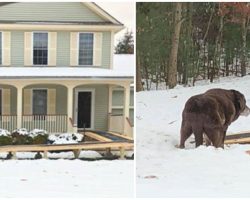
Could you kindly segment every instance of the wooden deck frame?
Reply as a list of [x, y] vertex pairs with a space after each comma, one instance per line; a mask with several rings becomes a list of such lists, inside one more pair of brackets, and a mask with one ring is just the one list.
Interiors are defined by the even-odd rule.
[[111, 149], [115, 148], [120, 150], [120, 159], [124, 159], [125, 157], [125, 150], [133, 148], [134, 144], [131, 142], [114, 142], [110, 141], [112, 142], [88, 142], [73, 144], [67, 144], [47, 145], [48, 144], [40, 145], [15, 145], [1, 146], [0, 148], [0, 152], [11, 152], [13, 156], [14, 159], [16, 159], [16, 152], [43, 152], [44, 154], [44, 158], [48, 158], [47, 155], [48, 152], [51, 151], [69, 150], [73, 151], [75, 158], [78, 158], [81, 150], [96, 150], [109, 148]]
[[95, 140], [103, 142], [108, 142], [112, 141], [112, 140], [105, 137], [104, 137], [92, 132], [85, 132], [85, 136], [87, 136]]

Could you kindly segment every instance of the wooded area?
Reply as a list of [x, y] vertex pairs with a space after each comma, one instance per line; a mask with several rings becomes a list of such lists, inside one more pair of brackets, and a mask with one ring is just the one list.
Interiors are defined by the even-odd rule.
[[167, 88], [174, 88], [177, 84], [192, 85], [198, 80], [208, 79], [212, 82], [220, 77], [229, 76], [244, 76], [248, 74], [249, 68], [249, 57], [250, 43], [248, 39], [249, 35], [249, 30], [250, 4], [246, 2], [229, 2], [225, 3], [213, 2], [201, 2], [197, 3], [191, 2], [175, 3], [157, 2], [153, 3], [138, 2], [136, 10], [137, 19], [136, 34], [136, 44], [137, 48], [136, 61], [137, 77], [136, 88], [138, 92], [143, 89], [150, 90], [153, 85], [157, 89], [160, 84], [164, 83]]

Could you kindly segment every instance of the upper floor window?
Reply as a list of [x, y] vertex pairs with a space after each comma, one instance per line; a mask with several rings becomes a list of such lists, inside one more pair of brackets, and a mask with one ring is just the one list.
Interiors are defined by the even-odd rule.
[[47, 65], [48, 63], [48, 33], [34, 33], [33, 36], [33, 64], [36, 65]]
[[2, 32], [0, 32], [0, 65], [2, 65]]
[[93, 65], [93, 44], [94, 38], [93, 33], [80, 33], [79, 36], [79, 65]]

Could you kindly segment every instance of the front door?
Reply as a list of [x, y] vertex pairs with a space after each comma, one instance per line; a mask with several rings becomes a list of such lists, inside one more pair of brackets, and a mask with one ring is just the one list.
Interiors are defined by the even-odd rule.
[[77, 127], [80, 128], [91, 128], [91, 123], [92, 123], [91, 119], [91, 115], [92, 99], [92, 92], [90, 91], [79, 91], [78, 94], [77, 100], [78, 104], [77, 121]]
[[33, 90], [33, 115], [47, 115], [47, 90], [43, 89], [37, 89]]

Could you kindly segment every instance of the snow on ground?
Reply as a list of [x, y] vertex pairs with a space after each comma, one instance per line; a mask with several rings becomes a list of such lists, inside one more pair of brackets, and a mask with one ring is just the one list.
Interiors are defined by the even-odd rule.
[[0, 161], [0, 187], [1, 189], [0, 198], [10, 198], [8, 197], [23, 198], [31, 197], [40, 198], [71, 198], [102, 197], [133, 197], [133, 179], [134, 175], [133, 168], [133, 161], [116, 160], [110, 161], [94, 161], [90, 162], [79, 160], [46, 160], [43, 159], [39, 160], [8, 160]]
[[71, 144], [81, 142], [83, 138], [83, 135], [78, 133], [62, 133], [58, 134], [50, 134], [48, 138], [49, 141], [53, 144]]
[[[242, 78], [224, 78], [216, 83], [209, 84], [205, 81], [197, 83], [196, 87], [190, 87], [186, 88], [179, 86], [172, 90], [143, 92], [137, 93], [137, 127], [136, 131], [137, 135], [137, 196], [140, 197], [250, 197], [250, 192], [249, 188], [250, 180], [250, 156], [244, 152], [250, 149], [250, 145], [234, 145], [226, 146], [224, 150], [211, 147], [202, 146], [198, 148], [193, 147], [196, 144], [190, 144], [191, 138], [186, 142], [186, 149], [178, 149], [174, 147], [179, 143], [179, 133], [181, 122], [181, 114], [185, 103], [189, 97], [204, 92], [209, 89], [214, 88], [236, 89], [243, 93], [246, 97], [247, 103], [250, 107], [250, 76]], [[250, 117], [241, 117], [229, 127], [228, 133], [232, 133], [246, 130], [250, 130]]]
[[[17, 152], [16, 157], [17, 155], [18, 160], [3, 160], [7, 157], [7, 153], [0, 153], [0, 198], [25, 198], [29, 197], [42, 198], [50, 198], [54, 197], [61, 198], [79, 198], [96, 197], [100, 198], [107, 197], [125, 197], [129, 198], [134, 196], [134, 161], [130, 160], [117, 160], [109, 161], [105, 160], [93, 161], [85, 161], [82, 159], [101, 159], [102, 155], [95, 151], [81, 151], [79, 158], [81, 159], [74, 159], [74, 155], [72, 151], [66, 151], [68, 152], [53, 153], [49, 152], [47, 157], [51, 159], [32, 160], [36, 154], [35, 152]], [[82, 134], [63, 133], [59, 135], [57, 134], [49, 135], [49, 141], [54, 144], [69, 144], [76, 143], [82, 140], [83, 136]], [[34, 136], [45, 133], [45, 131], [36, 129], [29, 132], [25, 129], [14, 130], [20, 134]], [[5, 130], [0, 129], [0, 135], [10, 135], [10, 133]], [[126, 154], [131, 156], [131, 151]]]

